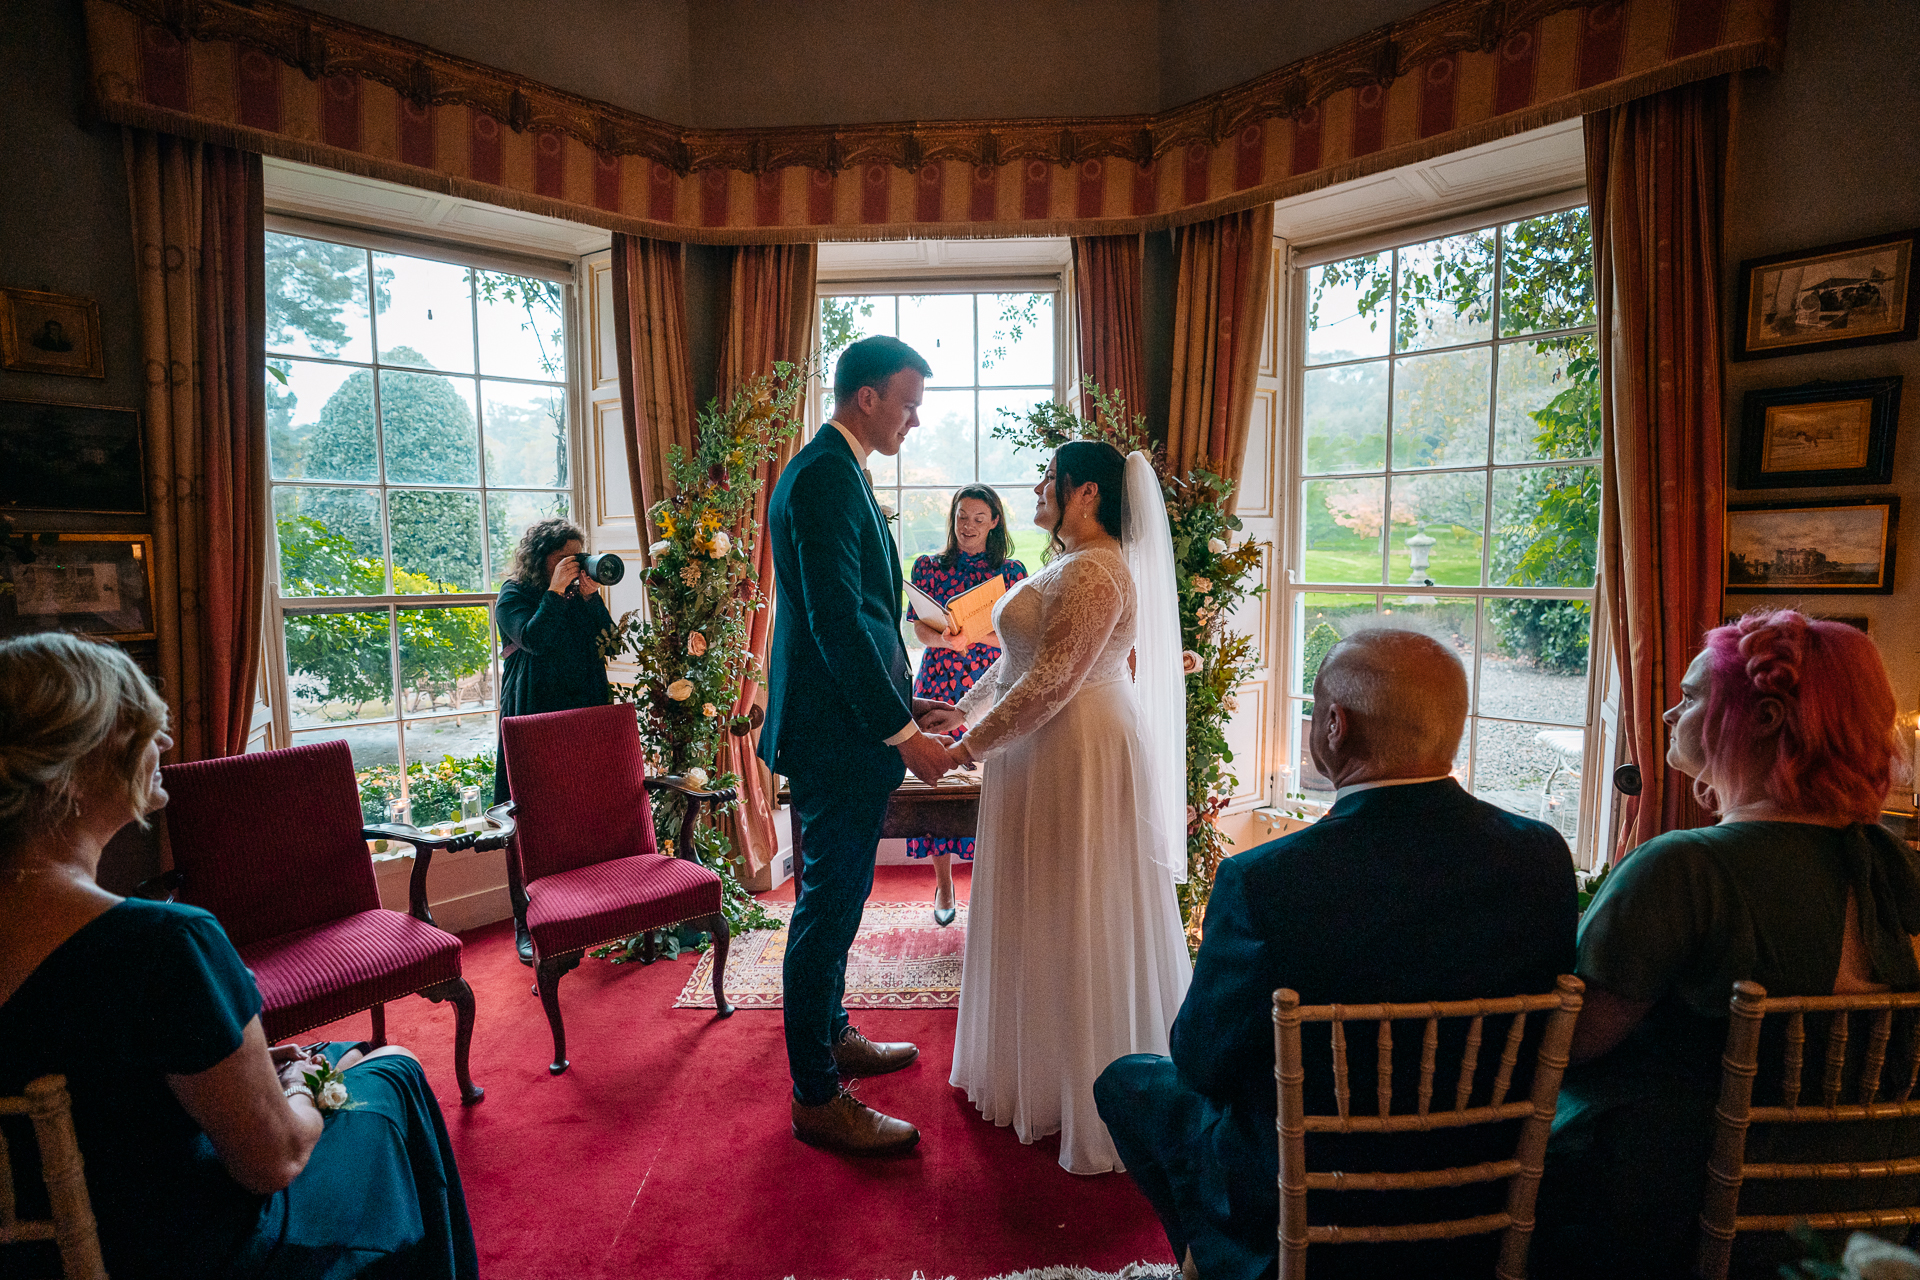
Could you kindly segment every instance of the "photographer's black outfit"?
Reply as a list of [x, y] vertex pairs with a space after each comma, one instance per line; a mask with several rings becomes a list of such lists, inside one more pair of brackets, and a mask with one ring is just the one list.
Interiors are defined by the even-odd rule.
[[[505, 654], [499, 711], [503, 718], [607, 704], [611, 694], [599, 645], [602, 633], [614, 624], [602, 593], [559, 595], [541, 584], [509, 580], [503, 584], [495, 605], [495, 617]], [[508, 876], [522, 958], [531, 963], [531, 943], [524, 931], [525, 896], [513, 859], [508, 857]], [[493, 802], [498, 805], [511, 797], [503, 750], [497, 750]]]

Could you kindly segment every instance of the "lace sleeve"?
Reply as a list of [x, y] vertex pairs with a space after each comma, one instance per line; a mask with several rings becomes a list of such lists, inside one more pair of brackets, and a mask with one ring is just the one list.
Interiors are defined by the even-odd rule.
[[956, 704], [957, 709], [967, 720], [969, 726], [979, 721], [993, 706], [998, 685], [998, 677], [1005, 660], [1004, 653], [974, 680], [973, 684]]
[[985, 758], [1047, 723], [1075, 694], [1104, 649], [1125, 608], [1125, 596], [1109, 572], [1087, 556], [1062, 566], [1058, 584], [1044, 596], [1041, 644], [1032, 666], [1006, 690], [992, 710], [971, 729], [965, 740], [973, 757]]

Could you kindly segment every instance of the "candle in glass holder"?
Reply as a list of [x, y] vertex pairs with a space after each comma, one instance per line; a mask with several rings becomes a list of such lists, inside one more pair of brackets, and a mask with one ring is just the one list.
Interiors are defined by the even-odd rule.
[[405, 797], [391, 797], [387, 803], [387, 823], [405, 826], [411, 826], [411, 804], [409, 799]]
[[460, 817], [463, 824], [478, 821], [482, 815], [480, 789], [478, 785], [470, 784], [462, 787], [460, 791]]

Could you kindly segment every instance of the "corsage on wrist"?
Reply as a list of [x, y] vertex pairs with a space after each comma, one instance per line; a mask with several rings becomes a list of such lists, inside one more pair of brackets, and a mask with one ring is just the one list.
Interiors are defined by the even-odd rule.
[[324, 1115], [337, 1111], [353, 1109], [360, 1105], [352, 1101], [344, 1081], [344, 1074], [323, 1060], [309, 1066], [302, 1074], [302, 1083], [289, 1086], [285, 1091], [289, 1097], [297, 1093], [303, 1093], [311, 1099], [318, 1110]]

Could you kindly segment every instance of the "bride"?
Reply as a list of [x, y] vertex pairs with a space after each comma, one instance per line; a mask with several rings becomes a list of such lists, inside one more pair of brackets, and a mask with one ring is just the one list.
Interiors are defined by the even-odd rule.
[[1011, 589], [994, 608], [1004, 652], [959, 703], [969, 733], [949, 749], [957, 765], [981, 759], [984, 772], [952, 1079], [995, 1125], [1012, 1125], [1023, 1143], [1059, 1131], [1063, 1168], [1089, 1175], [1123, 1168], [1091, 1096], [1094, 1080], [1110, 1062], [1129, 1053], [1168, 1053], [1168, 1033], [1191, 976], [1174, 886], [1184, 875], [1184, 685], [1171, 544], [1157, 477], [1141, 452], [1126, 458], [1104, 441], [1062, 445], [1038, 487], [1035, 523], [1051, 532], [1054, 557], [1044, 570]]

